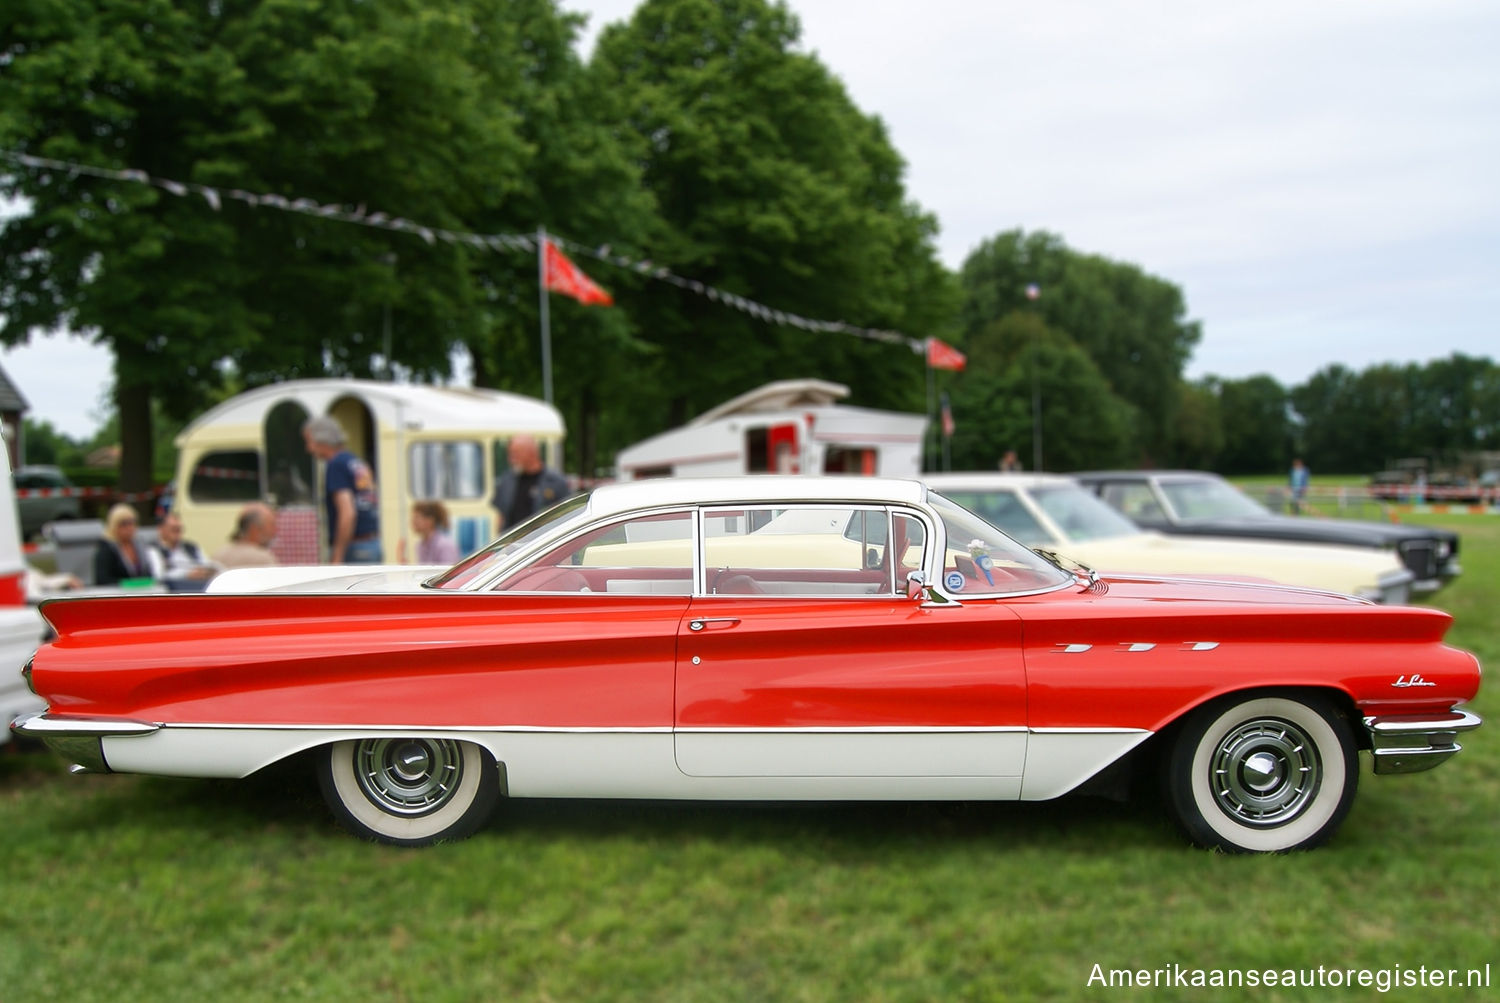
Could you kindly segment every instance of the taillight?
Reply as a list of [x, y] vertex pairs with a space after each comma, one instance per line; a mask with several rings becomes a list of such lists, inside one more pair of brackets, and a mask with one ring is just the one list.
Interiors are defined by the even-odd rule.
[[7, 575], [0, 575], [0, 605], [9, 606], [23, 606], [27, 604], [23, 571], [18, 571]]

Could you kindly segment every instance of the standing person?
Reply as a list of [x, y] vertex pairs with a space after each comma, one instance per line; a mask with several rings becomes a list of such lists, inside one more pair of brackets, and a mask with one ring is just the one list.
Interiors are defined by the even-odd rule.
[[378, 499], [374, 477], [367, 465], [346, 448], [347, 439], [341, 426], [331, 417], [321, 416], [310, 420], [302, 427], [308, 453], [325, 463], [324, 485], [330, 549], [329, 563], [379, 564], [383, 558], [379, 534]]
[[1293, 514], [1300, 514], [1304, 506], [1310, 480], [1310, 472], [1300, 457], [1294, 459], [1292, 465], [1289, 476], [1289, 482], [1291, 497], [1291, 509]]
[[93, 585], [113, 585], [127, 579], [151, 577], [150, 565], [136, 540], [138, 517], [134, 508], [122, 502], [114, 505], [107, 514], [105, 531], [95, 550], [93, 565]]
[[[413, 504], [410, 520], [412, 532], [418, 539], [415, 555], [415, 563], [422, 565], [453, 565], [459, 561], [459, 553], [457, 543], [449, 533], [449, 516], [445, 506], [440, 501], [418, 501]], [[403, 564], [404, 552], [399, 557]], [[404, 551], [405, 540], [400, 544]]]
[[157, 527], [157, 542], [146, 549], [152, 577], [165, 584], [173, 592], [202, 592], [215, 570], [197, 545], [184, 539], [184, 527], [180, 516], [169, 510], [160, 520]]
[[570, 496], [572, 492], [565, 477], [560, 473], [544, 466], [536, 439], [528, 435], [517, 435], [510, 440], [508, 447], [509, 468], [498, 481], [491, 504], [497, 511], [501, 531], [517, 525], [539, 512]]
[[246, 505], [239, 514], [235, 531], [228, 544], [214, 554], [213, 559], [218, 566], [224, 569], [273, 566], [279, 563], [268, 548], [277, 531], [276, 514], [267, 504], [257, 502]]
[[1006, 473], [1015, 472], [1019, 472], [1022, 468], [1015, 450], [1010, 448], [1004, 454], [999, 464], [999, 470]]

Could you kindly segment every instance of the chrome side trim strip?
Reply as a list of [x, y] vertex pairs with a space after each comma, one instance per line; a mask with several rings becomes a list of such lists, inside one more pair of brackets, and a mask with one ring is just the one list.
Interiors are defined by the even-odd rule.
[[356, 731], [362, 734], [383, 733], [399, 734], [465, 732], [502, 733], [608, 734], [782, 734], [972, 734], [983, 733], [1114, 734], [1150, 734], [1148, 729], [1107, 727], [945, 726], [806, 726], [784, 727], [606, 727], [506, 725], [433, 726], [429, 725], [277, 724], [169, 723], [159, 726], [166, 730], [184, 729], [270, 731]]
[[56, 715], [46, 712], [39, 712], [18, 718], [10, 727], [19, 734], [43, 740], [53, 737], [104, 736], [124, 736], [149, 734], [160, 729], [162, 724], [130, 719], [79, 716], [75, 717]]
[[103, 752], [103, 738], [108, 737], [131, 737], [151, 734], [161, 729], [159, 724], [131, 719], [54, 716], [47, 712], [38, 712], [18, 719], [10, 725], [17, 734], [43, 741], [52, 751], [73, 764], [70, 768], [71, 773], [111, 773]]
[[1023, 726], [801, 726], [797, 727], [679, 727], [671, 730], [678, 734], [935, 734], [1026, 733], [1029, 729]]
[[182, 729], [266, 731], [347, 731], [365, 734], [459, 733], [468, 732], [504, 733], [613, 734], [671, 734], [674, 729], [670, 726], [616, 727], [508, 725], [386, 725], [265, 723], [246, 724], [199, 722], [163, 723], [162, 728], [167, 730]]

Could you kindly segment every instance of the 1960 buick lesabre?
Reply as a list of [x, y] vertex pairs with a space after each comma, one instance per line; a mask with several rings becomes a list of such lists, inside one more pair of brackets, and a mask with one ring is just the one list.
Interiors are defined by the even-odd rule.
[[890, 479], [773, 477], [639, 482], [606, 487], [545, 512], [451, 569], [357, 571], [260, 593], [58, 600], [43, 609], [60, 636], [36, 655], [27, 677], [49, 708], [16, 724], [88, 770], [240, 778], [293, 755], [311, 758], [333, 811], [353, 832], [395, 844], [423, 844], [473, 833], [503, 796], [747, 799], [1053, 799], [1107, 772], [1159, 769], [1172, 811], [1195, 842], [1234, 851], [1284, 851], [1326, 842], [1351, 807], [1363, 748], [1377, 774], [1419, 772], [1451, 758], [1479, 719], [1461, 707], [1479, 688], [1478, 660], [1441, 642], [1451, 618], [1433, 609], [1382, 607], [1341, 595], [1234, 581], [1108, 577], [1050, 563], [920, 483]]

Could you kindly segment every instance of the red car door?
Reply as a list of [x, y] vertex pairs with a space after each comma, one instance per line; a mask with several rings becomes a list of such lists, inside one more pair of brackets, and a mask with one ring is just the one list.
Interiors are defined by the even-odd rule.
[[[882, 567], [884, 540], [850, 540], [857, 564], [851, 569], [834, 567], [833, 546], [809, 531], [775, 537], [753, 513], [742, 523], [759, 527], [739, 554], [752, 568], [720, 567], [716, 555], [735, 555], [736, 547], [715, 548], [711, 533], [705, 542], [712, 594], [694, 596], [678, 634], [674, 722], [676, 763], [684, 774], [707, 777], [1020, 777], [1026, 752], [1026, 690], [1019, 618], [999, 599], [933, 606], [894, 593], [897, 576]], [[817, 529], [811, 517], [795, 529]]]

